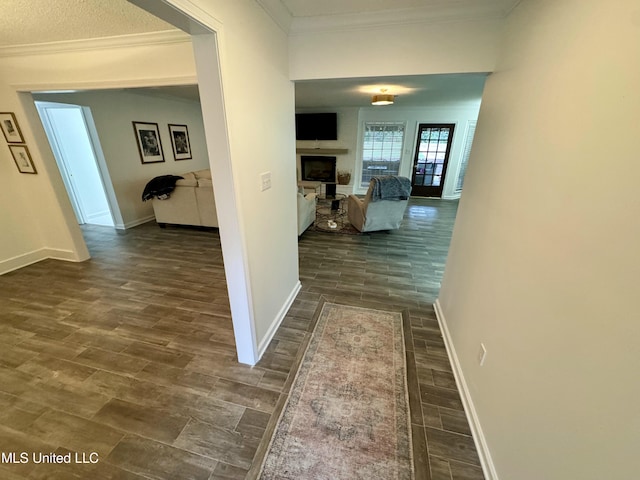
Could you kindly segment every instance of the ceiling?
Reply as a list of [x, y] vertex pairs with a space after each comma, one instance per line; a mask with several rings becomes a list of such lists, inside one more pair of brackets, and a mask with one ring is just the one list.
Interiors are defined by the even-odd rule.
[[297, 108], [331, 107], [341, 106], [350, 107], [359, 107], [370, 106], [371, 96], [385, 89], [384, 93], [396, 95], [394, 106], [419, 106], [439, 104], [454, 100], [477, 100], [481, 98], [486, 78], [486, 74], [454, 74], [450, 75], [421, 75], [321, 80], [296, 82], [296, 88], [295, 95]]
[[[175, 30], [173, 26], [151, 15], [125, 0], [2, 0], [2, 14], [0, 18], [0, 47], [35, 44]], [[396, 105], [409, 106], [428, 104], [453, 98], [480, 98], [485, 78], [482, 74], [462, 75], [413, 76], [380, 78], [338, 79], [296, 82], [296, 106], [302, 108], [350, 106], [364, 106], [369, 104], [371, 95], [386, 87], [388, 93], [397, 95]], [[504, 16], [521, 0], [279, 0], [295, 21], [312, 18], [346, 16], [358, 13], [371, 13], [393, 11], [401, 12], [404, 17], [420, 12], [450, 9], [478, 12], [478, 4], [490, 9]], [[141, 93], [178, 97], [191, 100], [198, 100], [198, 86], [137, 89]], [[266, 8], [263, 0], [255, 0]]]
[[124, 0], [2, 0], [2, 12], [0, 16], [0, 47], [86, 39], [171, 30], [176, 28]]

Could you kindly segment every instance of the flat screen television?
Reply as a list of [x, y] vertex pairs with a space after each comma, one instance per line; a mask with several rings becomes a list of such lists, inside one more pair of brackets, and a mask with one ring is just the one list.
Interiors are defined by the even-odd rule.
[[296, 122], [296, 140], [337, 140], [337, 113], [298, 113], [295, 118]]

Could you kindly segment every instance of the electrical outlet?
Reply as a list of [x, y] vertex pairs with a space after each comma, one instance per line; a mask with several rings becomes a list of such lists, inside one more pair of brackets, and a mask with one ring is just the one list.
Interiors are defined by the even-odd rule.
[[481, 367], [484, 363], [486, 358], [487, 351], [483, 343], [480, 343], [480, 348], [478, 354], [478, 362]]
[[261, 191], [263, 191], [267, 190], [271, 188], [271, 172], [265, 172], [260, 175], [261, 183]]

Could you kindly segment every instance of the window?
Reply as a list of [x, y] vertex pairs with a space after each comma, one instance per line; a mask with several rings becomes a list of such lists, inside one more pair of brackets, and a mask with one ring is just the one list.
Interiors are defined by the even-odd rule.
[[405, 125], [401, 122], [365, 122], [364, 127], [364, 133], [362, 153], [362, 172], [360, 186], [362, 188], [367, 188], [371, 179], [374, 176], [393, 175], [398, 175], [402, 156]]

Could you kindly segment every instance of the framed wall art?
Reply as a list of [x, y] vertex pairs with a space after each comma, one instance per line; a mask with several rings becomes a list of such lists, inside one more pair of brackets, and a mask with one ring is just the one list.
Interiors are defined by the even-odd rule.
[[182, 160], [191, 159], [192, 157], [187, 125], [168, 124], [173, 150], [175, 160]]
[[165, 161], [162, 148], [158, 125], [157, 123], [149, 123], [132, 121], [142, 165], [143, 164], [164, 162]]
[[17, 167], [20, 173], [31, 174], [37, 174], [37, 172], [34, 165], [29, 151], [27, 145], [9, 145], [10, 150]]
[[8, 143], [25, 143], [20, 129], [14, 114], [10, 112], [0, 112], [0, 125], [5, 138]]

